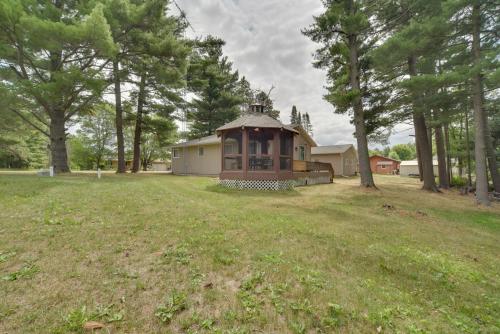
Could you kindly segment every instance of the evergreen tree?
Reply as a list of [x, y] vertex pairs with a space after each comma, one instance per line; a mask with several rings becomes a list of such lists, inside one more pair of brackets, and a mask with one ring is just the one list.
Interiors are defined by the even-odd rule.
[[131, 36], [132, 40], [131, 56], [127, 57], [129, 62], [128, 66], [132, 75], [132, 83], [137, 87], [132, 95], [136, 106], [133, 152], [132, 172], [139, 172], [141, 157], [141, 142], [144, 122], [148, 114], [156, 114], [162, 117], [171, 118], [174, 111], [183, 101], [181, 94], [184, 87], [190, 49], [186, 41], [181, 38], [182, 31], [185, 27], [177, 17], [168, 14], [168, 2], [161, 0], [150, 0], [147, 12], [146, 23]]
[[213, 36], [209, 36], [203, 40], [196, 42], [194, 52], [191, 57], [191, 62], [188, 71], [188, 87], [196, 96], [191, 103], [191, 111], [188, 116], [191, 123], [189, 137], [195, 138], [214, 134], [216, 129], [224, 124], [237, 118], [240, 113], [240, 107], [245, 101], [245, 96], [241, 96], [241, 87], [238, 72], [233, 70], [231, 62], [223, 54], [222, 48], [225, 43], [224, 41]]
[[273, 100], [269, 97], [272, 90], [267, 94], [263, 91], [258, 91], [255, 95], [254, 101], [255, 99], [255, 101], [264, 105], [264, 113], [275, 119], [279, 119], [280, 111], [275, 109]]
[[[355, 128], [355, 134], [357, 141], [359, 166], [361, 177], [361, 185], [367, 187], [375, 187], [369, 161], [369, 156], [367, 136], [369, 135], [368, 126], [374, 131], [377, 127], [377, 119], [382, 117], [378, 115], [380, 101], [373, 100], [368, 82], [371, 74], [368, 55], [368, 51], [375, 47], [376, 37], [371, 29], [370, 22], [370, 7], [368, 3], [351, 0], [324, 0], [323, 4], [326, 9], [324, 13], [314, 19], [314, 24], [303, 33], [315, 42], [322, 44], [321, 48], [317, 50], [315, 66], [321, 68], [326, 68], [329, 83], [327, 100], [335, 106], [336, 112], [343, 113], [349, 112], [353, 114], [353, 121]], [[378, 107], [373, 109], [373, 114], [365, 111], [372, 107]]]
[[[400, 0], [385, 5], [381, 4], [378, 13], [377, 19], [386, 31], [394, 34], [372, 53], [383, 80], [394, 81], [394, 94], [398, 97], [392, 104], [393, 108], [397, 110], [401, 119], [409, 117], [413, 120], [419, 164], [420, 174], [423, 179], [423, 190], [438, 191], [435, 181], [433, 167], [432, 143], [428, 135], [428, 128], [432, 106], [428, 103], [432, 96], [435, 96], [436, 88], [432, 85], [435, 55], [445, 39], [447, 27], [438, 16], [441, 11], [440, 1], [432, 2], [421, 1]], [[436, 38], [421, 38], [429, 35], [430, 28], [434, 31]], [[436, 36], [444, 36], [440, 38]]]
[[[108, 26], [103, 14], [103, 6], [95, 2], [81, 2], [59, 0], [36, 2], [29, 0], [7, 0], [0, 2], [0, 57], [2, 64], [0, 71], [0, 89], [13, 98], [8, 110], [15, 113], [25, 121], [50, 139], [51, 162], [57, 172], [69, 172], [66, 143], [66, 135], [67, 122], [74, 116], [84, 112], [100, 96], [106, 85], [102, 71], [108, 62], [95, 62], [98, 58], [111, 55], [116, 51]], [[27, 117], [22, 110], [29, 113]]]
[[298, 112], [296, 107], [295, 104], [292, 108], [290, 122], [292, 124], [298, 124]]

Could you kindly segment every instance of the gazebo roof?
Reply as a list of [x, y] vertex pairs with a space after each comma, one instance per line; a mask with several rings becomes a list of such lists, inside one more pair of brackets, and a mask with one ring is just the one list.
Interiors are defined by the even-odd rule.
[[292, 127], [284, 124], [277, 120], [265, 114], [261, 113], [247, 113], [237, 119], [222, 126], [215, 130], [218, 135], [222, 131], [234, 129], [246, 127], [251, 128], [273, 128], [284, 129], [298, 134], [299, 132]]

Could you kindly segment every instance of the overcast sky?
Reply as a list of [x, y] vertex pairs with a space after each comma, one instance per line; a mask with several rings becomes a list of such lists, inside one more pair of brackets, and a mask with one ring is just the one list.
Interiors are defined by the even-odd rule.
[[[292, 105], [296, 105], [299, 111], [310, 114], [315, 140], [321, 145], [356, 143], [353, 135], [354, 129], [347, 116], [335, 114], [332, 106], [323, 100], [325, 82], [325, 73], [312, 67], [312, 54], [317, 46], [301, 33], [301, 29], [309, 26], [313, 21], [313, 16], [321, 13], [323, 9], [321, 0], [178, 0], [176, 1], [185, 12], [195, 31], [188, 33], [198, 36], [214, 35], [226, 40], [224, 51], [241, 75], [245, 75], [253, 87], [266, 91], [275, 86], [271, 96], [277, 109], [281, 111], [281, 120], [285, 123], [289, 122]], [[409, 134], [413, 133], [406, 124], [396, 128], [396, 134], [391, 137], [391, 144], [410, 142]]]

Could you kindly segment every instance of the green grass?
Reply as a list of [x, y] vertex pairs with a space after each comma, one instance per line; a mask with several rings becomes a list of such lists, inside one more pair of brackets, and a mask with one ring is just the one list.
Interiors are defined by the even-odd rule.
[[377, 176], [380, 191], [361, 190], [356, 179], [336, 180], [335, 184], [298, 188], [294, 191], [277, 193], [227, 190], [217, 187], [213, 179], [164, 175], [106, 175], [99, 181], [92, 174], [41, 178], [30, 175], [0, 175], [0, 278], [0, 333], [82, 333], [85, 321], [99, 321], [107, 326], [100, 332], [125, 333], [374, 333], [498, 333], [500, 329], [500, 207], [477, 208], [472, 198], [453, 193], [431, 194], [420, 191], [416, 179]]

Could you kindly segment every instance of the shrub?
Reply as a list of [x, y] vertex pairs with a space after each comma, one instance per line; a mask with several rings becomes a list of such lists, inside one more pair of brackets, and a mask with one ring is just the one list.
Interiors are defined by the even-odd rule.
[[462, 177], [458, 176], [454, 176], [451, 181], [451, 186], [458, 187], [463, 187], [467, 185], [467, 178]]

